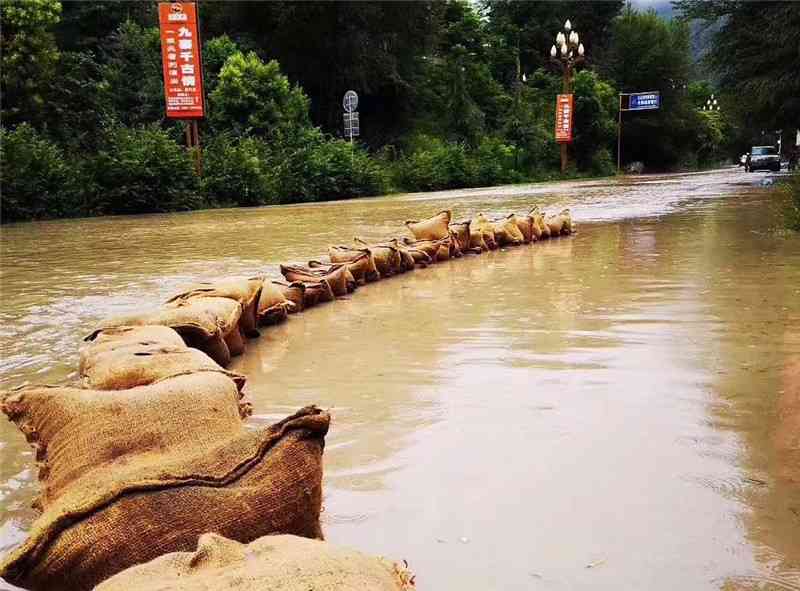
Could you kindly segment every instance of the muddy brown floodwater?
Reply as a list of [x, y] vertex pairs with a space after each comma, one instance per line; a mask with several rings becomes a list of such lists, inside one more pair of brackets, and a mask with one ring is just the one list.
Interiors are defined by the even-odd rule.
[[[534, 202], [549, 210], [570, 206], [580, 228], [577, 236], [453, 261], [361, 288], [348, 299], [311, 310], [265, 332], [232, 367], [247, 374], [257, 422], [270, 422], [309, 402], [331, 408], [335, 420], [327, 444], [324, 525], [328, 540], [410, 562], [420, 589], [800, 590], [800, 467], [785, 442], [797, 441], [800, 369], [800, 237], [775, 232], [774, 198], [753, 184], [761, 176], [720, 170], [712, 173], [411, 195], [314, 205], [21, 224], [2, 228], [2, 386], [71, 378], [80, 337], [100, 318], [156, 304], [195, 279], [263, 270], [275, 274], [278, 262], [304, 261], [357, 234], [368, 239], [403, 233], [402, 221], [452, 207], [458, 220], [479, 211], [521, 211]], [[27, 507], [37, 485], [31, 452], [22, 437], [9, 422], [0, 421], [0, 553], [21, 541], [34, 513]]]

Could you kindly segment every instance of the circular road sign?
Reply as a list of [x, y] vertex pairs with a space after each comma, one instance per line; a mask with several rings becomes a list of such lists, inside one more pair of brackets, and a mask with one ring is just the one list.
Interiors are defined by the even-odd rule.
[[346, 112], [350, 113], [354, 112], [357, 108], [358, 104], [358, 96], [356, 92], [352, 90], [348, 90], [345, 94], [343, 98], [343, 107]]

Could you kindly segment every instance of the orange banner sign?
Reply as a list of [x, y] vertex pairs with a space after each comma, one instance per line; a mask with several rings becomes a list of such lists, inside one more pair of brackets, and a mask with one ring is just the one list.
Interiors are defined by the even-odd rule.
[[573, 104], [573, 94], [557, 94], [556, 109], [555, 136], [556, 142], [561, 143], [568, 143], [572, 141]]
[[200, 54], [200, 41], [198, 28], [196, 3], [191, 2], [175, 2], [171, 3], [159, 3], [159, 15], [167, 118], [180, 119], [196, 119], [204, 117], [204, 103]]

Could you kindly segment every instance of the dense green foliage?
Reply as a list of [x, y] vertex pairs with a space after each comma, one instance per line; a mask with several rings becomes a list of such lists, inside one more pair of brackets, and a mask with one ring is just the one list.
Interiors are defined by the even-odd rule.
[[[618, 91], [661, 90], [664, 106], [660, 112], [625, 116], [623, 163], [641, 159], [649, 169], [712, 165], [737, 150], [745, 134], [728, 113], [704, 113], [698, 109], [715, 86], [694, 80], [687, 25], [626, 9], [622, 0], [594, 1], [512, 2], [507, 0], [360, 2], [241, 2], [200, 0], [207, 117], [201, 124], [203, 167], [199, 177], [184, 144], [183, 123], [165, 119], [156, 2], [9, 0], [2, 2], [2, 220], [163, 211], [232, 205], [245, 206], [367, 196], [391, 190], [424, 190], [491, 185], [559, 177], [559, 153], [553, 136], [554, 96], [562, 90], [561, 69], [547, 55], [556, 33], [568, 17], [579, 31], [589, 58], [574, 76], [575, 128], [568, 175], [607, 175], [615, 170]], [[341, 96], [349, 87], [359, 91], [362, 137], [352, 144], [342, 138]]]
[[786, 184], [781, 189], [784, 193], [787, 199], [787, 203], [785, 213], [786, 223], [788, 227], [796, 231], [800, 231], [800, 172], [795, 172]]
[[14, 221], [34, 218], [55, 217], [68, 214], [74, 209], [76, 189], [74, 172], [68, 165], [62, 150], [52, 142], [41, 136], [28, 124], [23, 123], [11, 131], [0, 129], [0, 186], [2, 186], [2, 212], [4, 221]]
[[155, 126], [131, 127], [115, 124], [104, 130], [98, 153], [86, 160], [85, 168], [86, 178], [83, 182], [91, 185], [91, 199], [88, 205], [88, 213], [98, 214], [152, 212], [182, 210], [196, 208], [200, 203], [196, 195], [197, 179], [193, 171], [191, 155], [170, 137], [167, 132]]
[[678, 0], [675, 4], [689, 18], [699, 19], [715, 27], [707, 62], [718, 77], [720, 88], [737, 95], [737, 101], [747, 103], [756, 121], [763, 127], [774, 129], [782, 128], [795, 130], [800, 120], [800, 77], [798, 73], [800, 54], [798, 43], [800, 36], [800, 3], [792, 0], [761, 2], [738, 0]]

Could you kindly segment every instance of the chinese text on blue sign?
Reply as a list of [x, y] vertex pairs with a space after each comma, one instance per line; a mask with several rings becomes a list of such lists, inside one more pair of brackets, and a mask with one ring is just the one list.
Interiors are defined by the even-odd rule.
[[638, 93], [630, 95], [629, 104], [629, 110], [641, 110], [658, 109], [660, 106], [660, 92], [651, 92], [649, 93]]

